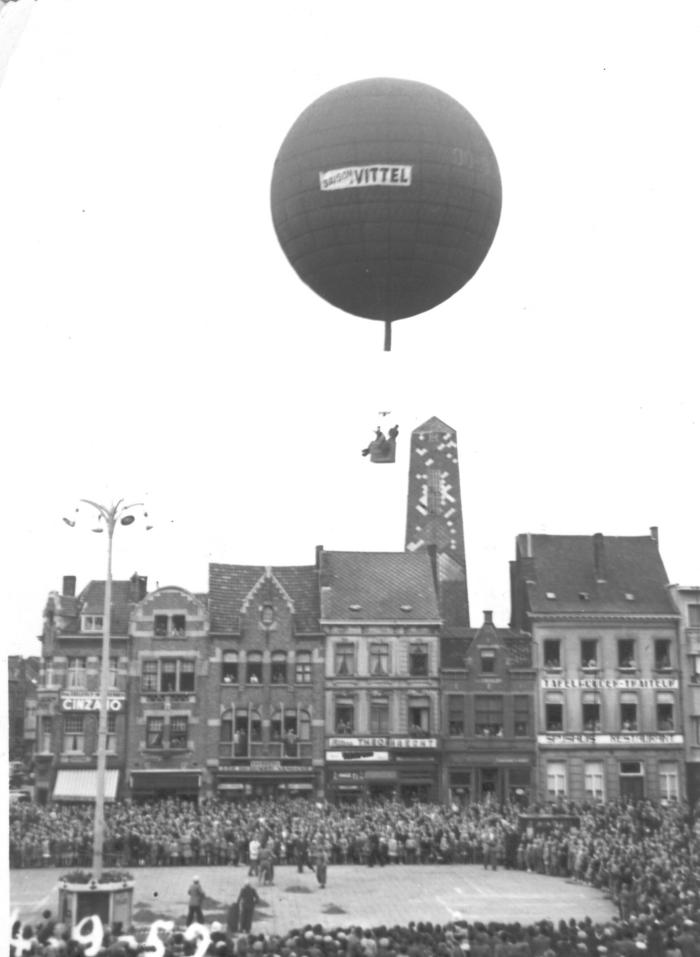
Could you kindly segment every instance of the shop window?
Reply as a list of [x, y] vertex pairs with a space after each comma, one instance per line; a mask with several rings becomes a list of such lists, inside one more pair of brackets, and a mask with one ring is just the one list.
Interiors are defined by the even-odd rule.
[[464, 736], [465, 730], [465, 700], [463, 695], [449, 695], [447, 699], [447, 716], [448, 736], [459, 737]]
[[480, 736], [494, 736], [499, 737], [503, 735], [503, 697], [499, 695], [476, 695], [475, 700], [475, 735]]
[[188, 721], [187, 716], [172, 716], [170, 720], [169, 735], [169, 744], [172, 749], [187, 749]]
[[582, 639], [580, 644], [581, 650], [581, 667], [585, 670], [594, 670], [598, 668], [598, 639]]
[[338, 676], [348, 676], [355, 674], [354, 651], [354, 645], [351, 643], [339, 643], [335, 645], [335, 674]]
[[287, 656], [285, 652], [273, 652], [271, 664], [271, 683], [278, 685], [287, 683]]
[[117, 715], [110, 711], [107, 716], [107, 726], [106, 751], [112, 753], [116, 753], [117, 749], [116, 729]]
[[658, 766], [660, 794], [661, 798], [666, 800], [677, 801], [679, 797], [679, 778], [678, 765], [674, 762], [659, 762]]
[[620, 707], [620, 725], [622, 731], [633, 732], [638, 730], [637, 717], [637, 705], [636, 701], [629, 700], [627, 701], [622, 701]]
[[428, 649], [426, 644], [420, 644], [411, 644], [409, 650], [409, 674], [412, 676], [428, 676]]
[[85, 753], [84, 715], [76, 714], [66, 714], [64, 717], [64, 732], [63, 751], [70, 753]]
[[619, 639], [617, 643], [618, 659], [618, 668], [626, 670], [634, 670], [636, 667], [635, 652], [635, 641], [632, 639]]
[[485, 674], [487, 675], [494, 674], [496, 670], [496, 654], [495, 650], [489, 649], [482, 649], [480, 652], [480, 668], [481, 674]]
[[561, 639], [545, 639], [543, 643], [544, 669], [549, 670], [554, 670], [561, 669]]
[[295, 662], [295, 682], [298, 684], [310, 684], [312, 680], [312, 653], [309, 651], [297, 651]]
[[584, 786], [586, 797], [590, 800], [602, 801], [605, 799], [604, 784], [604, 766], [602, 762], [586, 762], [584, 766]]
[[352, 734], [354, 731], [354, 704], [349, 702], [336, 702], [335, 711], [335, 725], [336, 733], [341, 734]]
[[667, 639], [655, 639], [654, 644], [654, 666], [657, 671], [665, 671], [671, 669], [671, 642]]
[[584, 731], [589, 732], [597, 732], [601, 730], [600, 717], [600, 701], [584, 701], [582, 705], [582, 726]]
[[66, 688], [70, 690], [85, 690], [87, 686], [86, 658], [82, 657], [68, 657]]
[[560, 702], [547, 702], [545, 705], [545, 727], [547, 732], [557, 732], [563, 730], [563, 704]]
[[369, 651], [369, 673], [373, 676], [386, 676], [389, 672], [389, 648], [388, 644], [382, 643], [371, 643]]
[[247, 653], [246, 664], [246, 684], [261, 684], [263, 677], [263, 671], [262, 652], [250, 652]]
[[149, 748], [159, 749], [164, 747], [164, 718], [160, 716], [152, 716], [147, 718], [146, 727], [146, 747]]
[[375, 734], [387, 734], [389, 731], [389, 704], [388, 699], [382, 698], [380, 699], [372, 699], [370, 702], [370, 733]]
[[674, 727], [674, 710], [673, 699], [669, 700], [660, 695], [657, 700], [656, 709], [657, 727], [658, 731], [672, 731]]
[[408, 734], [414, 736], [424, 736], [430, 734], [430, 712], [429, 701], [423, 698], [410, 700], [408, 707]]
[[531, 723], [530, 716], [530, 700], [527, 696], [521, 695], [514, 695], [514, 735], [517, 737], [525, 737], [529, 735]]
[[222, 682], [225, 684], [238, 684], [238, 675], [239, 657], [237, 651], [227, 651], [223, 653], [222, 668]]
[[546, 775], [547, 779], [547, 794], [550, 799], [556, 799], [567, 796], [567, 783], [566, 764], [563, 762], [548, 762]]

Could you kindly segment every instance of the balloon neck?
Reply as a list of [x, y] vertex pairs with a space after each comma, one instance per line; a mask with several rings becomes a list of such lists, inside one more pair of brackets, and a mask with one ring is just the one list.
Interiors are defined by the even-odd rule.
[[384, 338], [384, 351], [391, 351], [391, 321], [385, 321]]

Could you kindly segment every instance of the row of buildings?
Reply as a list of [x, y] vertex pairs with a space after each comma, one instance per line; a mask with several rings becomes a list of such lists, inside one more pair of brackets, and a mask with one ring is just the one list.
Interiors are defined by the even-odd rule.
[[[174, 794], [193, 797], [299, 794], [314, 798], [351, 799], [366, 795], [458, 802], [491, 796], [498, 800], [602, 799], [625, 795], [655, 799], [700, 798], [700, 589], [670, 586], [660, 555], [657, 529], [641, 537], [520, 534], [511, 566], [511, 618], [509, 627], [497, 627], [488, 611], [476, 628], [470, 625], [456, 435], [435, 417], [411, 433], [405, 551], [376, 553], [317, 550], [313, 564], [285, 568], [211, 563], [206, 595], [173, 586], [149, 590], [144, 576], [112, 583], [107, 797], [139, 800]], [[88, 800], [94, 796], [105, 582], [91, 581], [78, 593], [75, 578], [68, 575], [46, 604], [36, 698], [35, 791], [36, 800]]]

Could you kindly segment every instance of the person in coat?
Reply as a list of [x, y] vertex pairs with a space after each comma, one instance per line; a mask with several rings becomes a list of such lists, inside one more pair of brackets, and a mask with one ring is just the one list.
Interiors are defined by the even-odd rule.
[[198, 877], [194, 877], [193, 881], [188, 890], [188, 894], [189, 904], [186, 922], [188, 926], [194, 922], [204, 924], [204, 919], [202, 907], [205, 897], [205, 893], [201, 885]]
[[244, 884], [238, 896], [239, 928], [240, 932], [245, 933], [250, 933], [254, 914], [255, 905], [260, 902], [260, 898], [253, 886], [252, 881], [248, 880]]

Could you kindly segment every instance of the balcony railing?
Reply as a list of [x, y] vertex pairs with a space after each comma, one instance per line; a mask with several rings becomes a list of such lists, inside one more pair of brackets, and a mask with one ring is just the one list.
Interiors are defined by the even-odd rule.
[[297, 743], [293, 745], [285, 742], [251, 742], [236, 745], [232, 742], [220, 742], [218, 748], [219, 758], [266, 759], [271, 760], [307, 758], [312, 758], [312, 743], [307, 741]]

